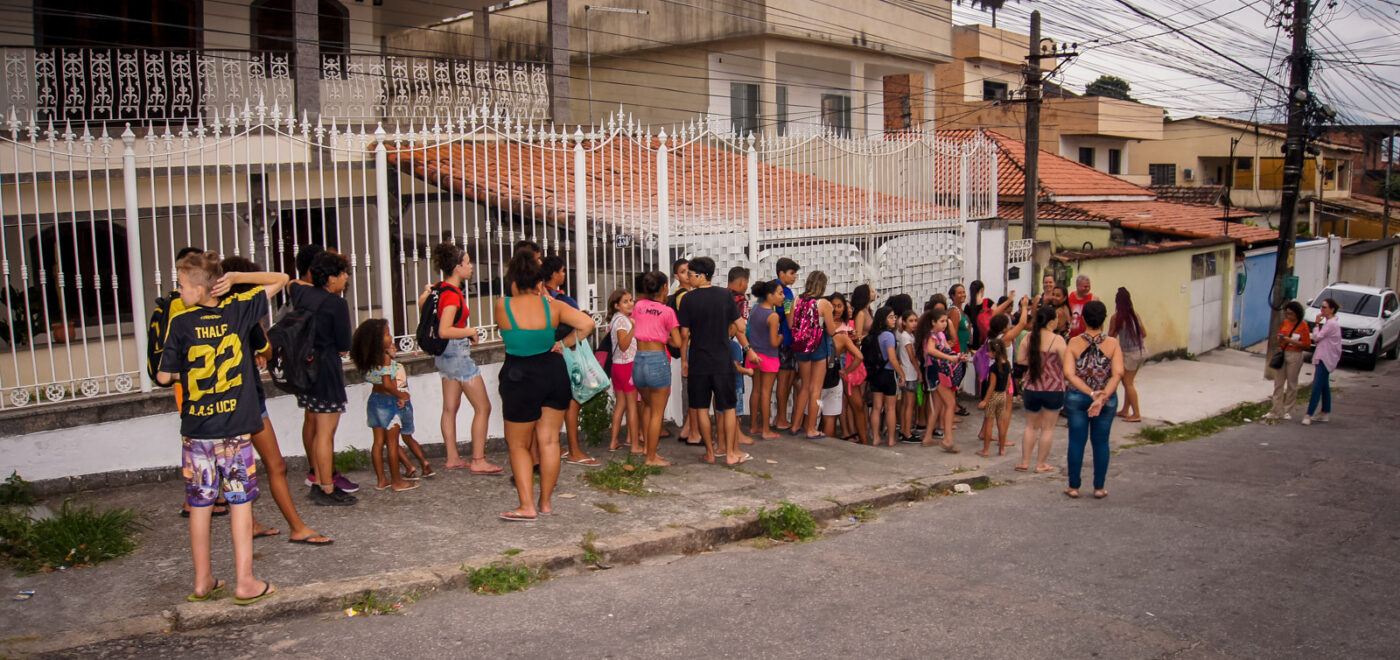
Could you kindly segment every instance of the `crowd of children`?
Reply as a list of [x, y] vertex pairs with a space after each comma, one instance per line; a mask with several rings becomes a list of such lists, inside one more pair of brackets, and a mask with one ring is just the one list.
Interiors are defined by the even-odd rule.
[[[671, 465], [659, 452], [677, 359], [684, 416], [676, 439], [704, 449], [700, 461], [737, 465], [753, 459], [746, 448], [788, 434], [814, 441], [829, 437], [871, 445], [913, 443], [960, 452], [954, 436], [967, 411], [956, 398], [969, 372], [982, 414], [979, 455], [1006, 454], [1012, 397], [1020, 397], [1028, 414], [1018, 470], [1048, 471], [1051, 432], [1070, 388], [1083, 403], [1078, 414], [1113, 414], [1124, 359], [1114, 338], [1101, 337], [1102, 307], [1082, 276], [1069, 296], [1047, 276], [1041, 298], [988, 300], [980, 281], [931, 296], [917, 312], [909, 295], [897, 293], [877, 307], [872, 287], [829, 293], [826, 273], [810, 271], [800, 292], [793, 291], [801, 265], [788, 257], [776, 260], [775, 278], [752, 281], [748, 268], [730, 268], [723, 288], [714, 285], [715, 261], [700, 256], [672, 264], [673, 288], [659, 270], [637, 274], [632, 288], [611, 291], [598, 359], [611, 379], [613, 407], [609, 451], [625, 449], [651, 465]], [[264, 460], [270, 487], [297, 543], [320, 546], [333, 542], [302, 523], [290, 498], [282, 458], [267, 418], [259, 370], [272, 350], [261, 320], [269, 316], [269, 299], [286, 289], [287, 307], [304, 315], [315, 352], [315, 382], [296, 396], [305, 413], [302, 436], [309, 462], [309, 499], [317, 505], [352, 506], [358, 486], [332, 468], [332, 440], [347, 403], [341, 357], [347, 354], [372, 389], [365, 406], [377, 491], [407, 492], [435, 473], [414, 438], [415, 420], [406, 367], [398, 361], [393, 333], [386, 319], [367, 318], [351, 334], [348, 307], [342, 296], [350, 273], [344, 256], [308, 245], [296, 257], [300, 279], [257, 271], [249, 261], [188, 248], [178, 258], [179, 291], [171, 296], [153, 368], [160, 383], [177, 385], [195, 580], [190, 600], [207, 600], [225, 586], [209, 570], [209, 521], [217, 506], [232, 514], [237, 581], [235, 603], [249, 604], [275, 593], [275, 586], [252, 578], [251, 539], [280, 533], [256, 523], [247, 504], [259, 494], [254, 448]], [[571, 396], [563, 352], [594, 331], [592, 320], [565, 291], [564, 262], [521, 240], [505, 274], [510, 295], [496, 300], [495, 320], [507, 345], [499, 392], [521, 506], [499, 517], [525, 523], [547, 513], [560, 462], [597, 466], [578, 443], [579, 402]], [[465, 282], [472, 272], [471, 254], [457, 244], [435, 245], [432, 258], [444, 277], [418, 298], [427, 320], [419, 329], [420, 344], [434, 356], [443, 387], [442, 429], [449, 468], [496, 476], [505, 472], [485, 459], [484, 442], [491, 406], [470, 348], [481, 336], [469, 325]], [[473, 406], [471, 461], [457, 457], [456, 414], [462, 397]], [[1072, 435], [1095, 435], [1095, 496], [1101, 493], [1098, 420], [1075, 425]], [[1140, 352], [1144, 333], [1134, 317], [1112, 325], [1134, 331], [1123, 343]], [[748, 377], [748, 434], [739, 430]], [[561, 426], [568, 439], [568, 452], [558, 452]], [[1065, 340], [1082, 335], [1090, 339], [1070, 347]], [[534, 471], [541, 473], [539, 499], [535, 497]], [[1082, 457], [1084, 441], [1070, 442]]]

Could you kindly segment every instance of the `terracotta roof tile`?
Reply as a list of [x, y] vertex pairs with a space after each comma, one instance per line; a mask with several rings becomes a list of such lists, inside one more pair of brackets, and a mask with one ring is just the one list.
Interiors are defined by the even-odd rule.
[[[562, 223], [572, 220], [574, 167], [572, 150], [498, 141], [477, 141], [426, 148], [389, 150], [389, 161], [427, 182], [457, 191], [469, 200], [485, 203], [527, 217]], [[758, 165], [761, 227], [771, 230], [809, 230], [869, 223], [894, 224], [958, 218], [955, 192], [948, 206], [879, 193], [869, 197], [864, 189], [840, 184], [761, 161]], [[748, 222], [746, 157], [742, 154], [692, 143], [672, 150], [669, 165], [670, 216], [673, 228], [684, 225], [688, 231], [732, 231], [737, 224]], [[586, 161], [590, 219], [599, 219], [627, 229], [656, 230], [655, 153], [632, 139], [613, 139], [601, 145], [584, 141], [584, 148], [592, 150]], [[653, 138], [651, 148], [660, 144]]]
[[1108, 247], [1090, 250], [1074, 250], [1062, 251], [1052, 255], [1053, 259], [1064, 262], [1165, 253], [1179, 250], [1228, 244], [1232, 242], [1230, 238], [1222, 237], [1205, 238], [1157, 243]]
[[1222, 197], [1224, 190], [1224, 186], [1151, 186], [1150, 190], [1154, 192], [1159, 200], [1178, 202], [1210, 206], [1216, 205]]
[[[1235, 222], [1225, 223], [1225, 208], [1185, 204], [1164, 201], [1124, 202], [1074, 202], [1067, 205], [1104, 220], [1118, 223], [1122, 227], [1144, 231], [1196, 238], [1226, 236], [1246, 245], [1279, 239], [1277, 231], [1266, 227], [1251, 226]], [[1255, 217], [1255, 214], [1233, 208], [1229, 218], [1233, 220]]]
[[[1037, 206], [1037, 221], [1075, 221], [1102, 222], [1103, 219], [1086, 211], [1062, 204], [1047, 202], [1040, 202]], [[1004, 219], [1018, 222], [1024, 220], [1024, 205], [1019, 203], [1005, 203], [999, 205], [999, 217]]]

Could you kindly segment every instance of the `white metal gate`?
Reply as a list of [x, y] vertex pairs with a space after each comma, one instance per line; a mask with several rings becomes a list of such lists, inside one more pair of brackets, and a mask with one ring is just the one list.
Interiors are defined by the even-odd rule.
[[1188, 349], [1192, 354], [1200, 355], [1221, 345], [1224, 296], [1224, 277], [1217, 262], [1217, 253], [1212, 252], [1203, 254], [1194, 255], [1192, 261], [1192, 278], [1190, 286], [1191, 303], [1190, 308], [1190, 326], [1188, 342]]

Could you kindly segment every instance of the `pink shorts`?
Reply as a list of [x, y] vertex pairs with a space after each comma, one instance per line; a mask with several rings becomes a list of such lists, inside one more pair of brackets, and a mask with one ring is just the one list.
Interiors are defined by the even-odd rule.
[[611, 377], [615, 393], [629, 393], [637, 390], [633, 380], [633, 363], [629, 362], [624, 364], [613, 363], [611, 367]]
[[763, 373], [776, 373], [779, 371], [780, 361], [778, 357], [771, 357], [756, 353], [759, 358], [759, 362], [755, 365], [751, 360], [749, 363], [750, 368], [756, 368]]

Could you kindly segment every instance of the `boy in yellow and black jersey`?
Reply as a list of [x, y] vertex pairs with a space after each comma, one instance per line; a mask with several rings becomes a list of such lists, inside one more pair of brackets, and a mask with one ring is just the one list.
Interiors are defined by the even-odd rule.
[[[284, 288], [289, 278], [281, 273], [223, 273], [217, 252], [190, 253], [177, 263], [180, 299], [189, 309], [171, 319], [156, 379], [166, 385], [178, 378], [185, 393], [181, 405], [182, 465], [190, 514], [191, 547], [195, 565], [195, 584], [189, 600], [202, 601], [215, 597], [225, 585], [211, 575], [210, 558], [210, 509], [221, 492], [229, 504], [237, 582], [234, 603], [240, 605], [250, 604], [276, 593], [273, 584], [255, 580], [252, 569], [252, 501], [258, 496], [255, 458], [250, 436], [263, 426], [257, 390], [257, 368], [242, 344], [250, 331], [268, 311], [268, 298]], [[219, 299], [232, 285], [253, 284], [255, 288]]]

